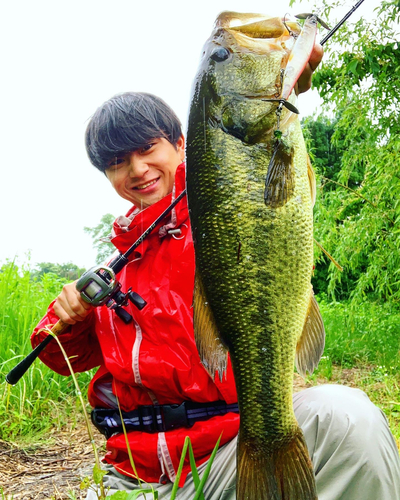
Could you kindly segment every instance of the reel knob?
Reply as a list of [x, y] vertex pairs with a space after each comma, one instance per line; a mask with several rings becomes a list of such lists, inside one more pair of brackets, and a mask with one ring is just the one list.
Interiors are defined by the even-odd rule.
[[128, 290], [127, 294], [126, 294], [129, 300], [140, 310], [141, 310], [146, 306], [147, 302], [138, 294], [137, 293], [130, 290]]

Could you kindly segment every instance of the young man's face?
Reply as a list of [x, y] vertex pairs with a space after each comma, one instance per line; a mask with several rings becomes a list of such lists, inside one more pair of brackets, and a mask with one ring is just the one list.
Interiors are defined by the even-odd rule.
[[184, 159], [184, 137], [181, 135], [175, 147], [167, 139], [161, 138], [152, 139], [145, 147], [114, 159], [106, 171], [106, 175], [117, 192], [121, 197], [131, 202], [140, 209], [150, 206], [172, 192], [176, 170]]

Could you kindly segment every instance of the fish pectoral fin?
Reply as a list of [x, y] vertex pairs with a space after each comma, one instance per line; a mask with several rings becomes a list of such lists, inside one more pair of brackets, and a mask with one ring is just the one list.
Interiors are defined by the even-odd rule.
[[307, 168], [309, 184], [310, 186], [310, 190], [312, 205], [313, 206], [315, 205], [316, 197], [316, 179], [314, 171], [310, 160], [309, 155], [307, 155]]
[[292, 149], [287, 150], [286, 148], [281, 140], [277, 140], [274, 145], [272, 156], [269, 164], [265, 183], [264, 198], [265, 204], [269, 207], [274, 208], [283, 207], [292, 196], [294, 191], [294, 182], [293, 155]]
[[305, 377], [307, 370], [311, 374], [317, 366], [321, 358], [324, 349], [325, 341], [325, 333], [323, 321], [312, 289], [311, 287], [310, 300], [303, 330], [296, 347], [295, 363], [298, 371], [301, 376]]
[[213, 313], [205, 294], [204, 288], [200, 274], [196, 270], [195, 279], [193, 305], [193, 314], [195, 339], [200, 358], [204, 366], [214, 381], [217, 370], [221, 381], [227, 369], [227, 356], [228, 350], [222, 342], [220, 338]]

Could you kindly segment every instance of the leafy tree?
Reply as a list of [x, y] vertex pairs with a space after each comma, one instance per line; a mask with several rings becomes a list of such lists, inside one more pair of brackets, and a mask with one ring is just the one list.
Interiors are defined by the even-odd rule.
[[103, 215], [98, 225], [92, 228], [88, 227], [84, 228], [85, 233], [89, 234], [92, 238], [94, 242], [93, 245], [97, 251], [96, 262], [98, 264], [104, 263], [111, 255], [115, 251], [115, 247], [113, 245], [110, 241], [111, 232], [112, 224], [116, 218], [110, 213]]
[[42, 278], [46, 274], [53, 274], [61, 278], [65, 278], [66, 280], [71, 281], [78, 279], [85, 271], [85, 268], [81, 268], [78, 266], [70, 262], [65, 264], [59, 264], [47, 262], [37, 263], [35, 270], [31, 271], [31, 278]]
[[[321, 114], [316, 117], [307, 117], [302, 120], [302, 128], [313, 167], [320, 181], [320, 190], [327, 191], [338, 189], [337, 181], [341, 167], [341, 159], [343, 152], [339, 147], [332, 143], [332, 137], [335, 131], [335, 127], [338, 120], [337, 118], [331, 119]], [[316, 263], [312, 282], [315, 293], [319, 295], [327, 293], [330, 260], [323, 255], [321, 255]], [[319, 203], [324, 203], [324, 198], [319, 197], [316, 207], [316, 212], [319, 213]], [[341, 289], [339, 294], [342, 298], [346, 298], [346, 291]]]
[[[314, 86], [318, 89], [328, 111], [335, 112], [337, 119], [331, 143], [343, 152], [340, 161], [340, 169], [335, 168], [335, 175], [329, 178], [329, 183], [335, 183], [335, 189], [327, 189], [327, 180], [322, 178], [319, 198], [316, 210], [316, 238], [340, 263], [345, 268], [342, 274], [333, 264], [329, 265], [329, 284], [327, 290], [332, 296], [338, 297], [349, 284], [346, 293], [355, 301], [365, 299], [400, 301], [400, 171], [398, 167], [400, 148], [400, 54], [398, 26], [400, 18], [400, 0], [383, 1], [370, 24], [363, 19], [354, 24], [348, 24], [341, 28], [341, 35], [333, 39], [335, 46], [327, 44], [324, 62], [314, 78]], [[327, 13], [335, 4], [330, 0], [322, 0]]]

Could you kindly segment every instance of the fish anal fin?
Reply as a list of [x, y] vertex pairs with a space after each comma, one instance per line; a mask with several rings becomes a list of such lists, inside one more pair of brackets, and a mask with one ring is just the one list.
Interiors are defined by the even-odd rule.
[[301, 376], [305, 377], [307, 370], [311, 374], [317, 366], [322, 356], [325, 344], [325, 333], [323, 321], [312, 288], [311, 288], [309, 305], [302, 333], [298, 341], [296, 349], [295, 361], [296, 367]]
[[310, 186], [310, 190], [312, 205], [313, 206], [315, 205], [316, 197], [316, 179], [315, 174], [309, 157], [307, 154], [307, 169], [309, 182]]
[[196, 270], [193, 303], [193, 315], [195, 339], [200, 358], [204, 366], [214, 380], [217, 370], [221, 381], [227, 369], [227, 349], [220, 339], [214, 316], [206, 296], [202, 281], [200, 274]]
[[286, 499], [307, 500], [317, 500], [314, 472], [302, 431], [298, 428], [296, 432], [289, 440], [288, 436], [280, 447], [275, 445], [272, 451], [241, 440], [239, 432], [237, 480], [236, 489], [238, 499], [267, 499], [282, 500]]
[[294, 191], [294, 178], [293, 157], [293, 153], [292, 149], [287, 149], [281, 140], [277, 140], [274, 145], [272, 156], [269, 165], [265, 183], [264, 200], [266, 205], [271, 208], [283, 207], [292, 196]]

